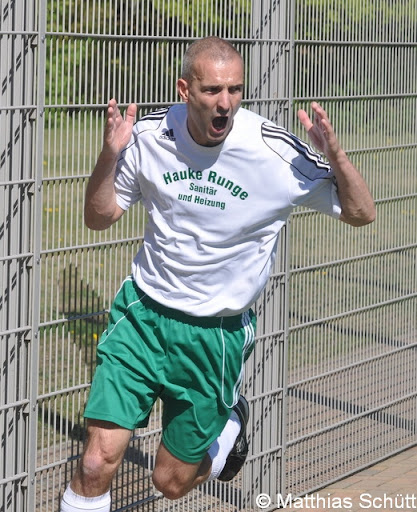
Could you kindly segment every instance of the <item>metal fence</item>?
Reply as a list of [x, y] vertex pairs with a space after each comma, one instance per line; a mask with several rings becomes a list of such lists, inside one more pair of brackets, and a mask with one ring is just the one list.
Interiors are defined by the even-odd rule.
[[153, 0], [33, 0], [0, 0], [0, 241], [0, 512], [57, 512], [61, 496], [75, 468], [84, 441], [83, 411], [94, 366], [95, 346], [114, 295], [140, 243], [146, 218], [140, 206], [125, 214], [119, 223], [105, 232], [88, 232], [82, 219], [84, 189], [100, 149], [105, 107], [111, 95], [123, 106], [134, 100], [140, 105], [140, 114], [177, 101], [175, 86], [183, 53], [190, 40], [212, 34], [228, 38], [238, 46], [247, 63], [245, 105], [302, 135], [295, 114], [315, 99], [326, 107], [345, 148], [366, 177], [377, 203], [377, 222], [358, 230], [306, 210], [295, 211], [283, 232], [276, 265], [262, 297], [256, 305], [259, 322], [256, 348], [247, 365], [244, 391], [250, 403], [250, 454], [242, 472], [229, 485], [212, 481], [177, 502], [166, 501], [152, 486], [151, 474], [160, 434], [161, 405], [157, 403], [148, 428], [135, 431], [113, 488], [113, 510], [208, 510], [219, 511], [256, 510], [255, 497], [260, 493], [269, 493], [273, 510], [278, 496], [305, 494], [416, 443], [417, 385], [417, 277], [416, 272], [417, 228], [417, 144], [415, 114], [417, 110], [417, 7], [414, 1], [292, 0]]

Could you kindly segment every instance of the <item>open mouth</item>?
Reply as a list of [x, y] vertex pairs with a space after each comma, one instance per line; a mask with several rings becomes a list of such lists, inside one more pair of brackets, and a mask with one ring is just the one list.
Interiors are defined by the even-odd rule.
[[228, 119], [227, 116], [217, 116], [219, 117], [215, 117], [212, 122], [213, 126], [216, 131], [222, 131], [226, 128]]

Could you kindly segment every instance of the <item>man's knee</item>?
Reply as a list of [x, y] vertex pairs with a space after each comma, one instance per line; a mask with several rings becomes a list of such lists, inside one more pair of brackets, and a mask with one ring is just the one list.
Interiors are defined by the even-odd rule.
[[177, 472], [172, 472], [156, 467], [153, 473], [152, 478], [154, 486], [163, 494], [165, 498], [172, 500], [178, 499], [186, 495], [190, 491], [193, 486], [193, 479], [184, 478], [184, 476]]
[[91, 422], [89, 429], [89, 435], [79, 468], [79, 473], [83, 483], [92, 483], [96, 481], [110, 481], [117, 470], [121, 462], [130, 436], [130, 432], [102, 422]]
[[119, 462], [117, 458], [114, 455], [103, 450], [97, 450], [91, 451], [87, 449], [81, 459], [80, 470], [84, 478], [90, 480], [101, 479], [109, 474], [110, 478], [117, 469]]
[[202, 461], [195, 463], [185, 462], [174, 456], [165, 446], [162, 441], [158, 450], [155, 466], [152, 477], [155, 486], [167, 499], [175, 500], [184, 496], [192, 489], [205, 481], [210, 473], [211, 465], [211, 461], [208, 456], [204, 457]]

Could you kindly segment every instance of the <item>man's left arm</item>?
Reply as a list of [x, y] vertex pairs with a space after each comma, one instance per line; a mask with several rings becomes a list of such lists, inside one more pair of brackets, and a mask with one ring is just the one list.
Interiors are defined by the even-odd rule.
[[374, 202], [367, 185], [365, 181], [359, 172], [349, 159], [340, 145], [330, 122], [324, 109], [318, 103], [313, 102], [311, 106], [314, 113], [313, 122], [304, 110], [299, 110], [298, 115], [299, 119], [305, 128], [312, 142], [318, 150], [322, 152], [327, 158], [333, 170], [337, 182], [339, 199], [341, 204], [342, 212], [339, 219], [353, 226], [363, 226], [374, 221], [375, 217], [375, 207]]

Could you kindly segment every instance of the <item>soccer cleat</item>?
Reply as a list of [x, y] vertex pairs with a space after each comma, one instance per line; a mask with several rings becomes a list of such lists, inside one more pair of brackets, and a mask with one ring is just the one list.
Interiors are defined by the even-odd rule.
[[238, 402], [233, 408], [239, 419], [241, 425], [241, 429], [237, 437], [233, 447], [226, 460], [225, 466], [217, 479], [226, 482], [232, 480], [240, 470], [244, 463], [248, 454], [248, 445], [246, 437], [246, 428], [249, 417], [249, 407], [245, 398], [241, 395]]

